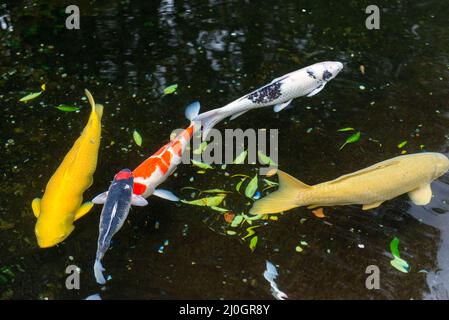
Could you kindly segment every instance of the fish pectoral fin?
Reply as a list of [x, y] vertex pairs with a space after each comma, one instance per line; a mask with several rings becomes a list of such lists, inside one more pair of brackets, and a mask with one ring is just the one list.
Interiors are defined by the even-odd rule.
[[381, 205], [384, 201], [380, 201], [378, 202], [377, 202], [369, 204], [365, 204], [362, 206], [362, 210], [367, 210], [371, 209], [376, 208]]
[[108, 191], [107, 191], [105, 192], [104, 192], [98, 195], [93, 199], [92, 200], [91, 202], [94, 204], [104, 204], [106, 201], [108, 195]]
[[249, 110], [246, 110], [235, 114], [230, 117], [230, 120], [233, 120], [247, 112]]
[[325, 86], [325, 84], [323, 84], [319, 86], [308, 94], [307, 93], [307, 97], [311, 97], [315, 95], [321, 91]]
[[80, 207], [75, 213], [74, 221], [78, 220], [79, 219], [89, 212], [92, 208], [94, 204], [93, 202], [84, 202]]
[[167, 190], [163, 189], [156, 189], [153, 194], [154, 195], [161, 198], [171, 201], [179, 201], [180, 199], [171, 192]]
[[32, 210], [36, 218], [38, 218], [40, 214], [41, 206], [41, 199], [39, 198], [34, 198], [31, 205], [32, 206]]
[[143, 197], [139, 195], [134, 195], [133, 193], [131, 200], [131, 205], [136, 206], [144, 206], [148, 205], [148, 201]]
[[292, 101], [293, 99], [290, 100], [281, 104], [279, 104], [275, 105], [273, 110], [275, 111], [273, 112], [279, 112], [286, 108]]
[[426, 205], [430, 202], [432, 197], [432, 193], [430, 184], [425, 184], [410, 192], [408, 194], [410, 198], [415, 205]]

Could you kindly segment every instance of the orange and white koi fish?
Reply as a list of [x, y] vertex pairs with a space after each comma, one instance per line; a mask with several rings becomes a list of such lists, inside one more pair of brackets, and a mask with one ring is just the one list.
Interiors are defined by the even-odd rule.
[[187, 107], [185, 113], [186, 118], [191, 121], [190, 125], [172, 140], [143, 162], [133, 171], [134, 181], [134, 185], [133, 194], [146, 198], [153, 195], [172, 201], [179, 201], [179, 198], [169, 191], [156, 188], [167, 179], [171, 175], [182, 160], [182, 156], [192, 137], [200, 128], [200, 124], [195, 121], [198, 115], [200, 108], [199, 102], [194, 102]]

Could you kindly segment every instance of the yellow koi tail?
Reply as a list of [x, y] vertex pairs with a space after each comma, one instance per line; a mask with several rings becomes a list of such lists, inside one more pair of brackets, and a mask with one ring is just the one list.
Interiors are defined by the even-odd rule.
[[98, 120], [100, 120], [103, 114], [103, 105], [99, 104], [96, 104], [93, 97], [90, 92], [86, 89], [85, 88], [85, 93], [87, 97], [92, 108], [92, 114], [96, 115], [98, 118]]
[[277, 171], [279, 182], [279, 188], [267, 196], [255, 202], [249, 212], [252, 214], [266, 214], [277, 213], [291, 209], [300, 206], [301, 204], [298, 197], [299, 193], [303, 192], [312, 187], [303, 183], [295, 178], [280, 170]]

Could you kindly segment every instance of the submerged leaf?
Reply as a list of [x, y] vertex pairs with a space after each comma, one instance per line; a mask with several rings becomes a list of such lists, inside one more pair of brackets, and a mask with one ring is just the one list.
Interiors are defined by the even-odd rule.
[[340, 132], [343, 132], [354, 131], [355, 129], [351, 127], [347, 127], [345, 128], [339, 129], [336, 131]]
[[358, 132], [354, 134], [347, 138], [345, 142], [340, 148], [341, 151], [345, 145], [346, 147], [346, 144], [357, 142], [360, 138], [360, 132]]
[[227, 194], [232, 192], [221, 189], [207, 189], [209, 190], [204, 190], [200, 192], [200, 194], [205, 193], [216, 193]]
[[248, 198], [252, 198], [257, 190], [258, 186], [258, 180], [257, 173], [254, 178], [252, 178], [245, 190], [245, 194]]
[[176, 91], [178, 86], [177, 84], [174, 84], [169, 86], [164, 89], [164, 93], [165, 95], [172, 94]]
[[404, 273], [408, 273], [410, 271], [410, 267], [408, 263], [404, 260], [398, 257], [395, 257], [394, 259], [390, 261], [390, 264], [399, 271]]
[[261, 164], [265, 165], [269, 164], [271, 166], [277, 166], [277, 164], [269, 157], [266, 154], [259, 150], [258, 153], [258, 157]]
[[400, 255], [398, 247], [399, 243], [399, 240], [396, 236], [390, 243], [390, 250], [393, 256], [396, 257], [400, 258]]
[[76, 111], [80, 109], [79, 107], [63, 105], [58, 105], [60, 106], [55, 107], [61, 111], [67, 112], [71, 112]]
[[325, 218], [324, 211], [322, 207], [320, 208], [318, 208], [314, 210], [312, 210], [312, 212], [316, 217], [321, 218]]
[[133, 138], [136, 144], [137, 144], [140, 148], [142, 144], [142, 140], [143, 140], [141, 136], [137, 130], [134, 130], [133, 133]]
[[217, 195], [219, 196], [208, 197], [190, 201], [185, 200], [181, 200], [181, 202], [192, 205], [200, 206], [217, 207], [219, 206], [226, 196], [227, 195]]
[[243, 220], [243, 216], [241, 215], [237, 215], [237, 217], [236, 215], [232, 221], [231, 226], [232, 227], [236, 227], [241, 224]]
[[408, 142], [406, 139], [405, 141], [403, 141], [396, 146], [400, 149], [404, 147]]
[[242, 238], [242, 240], [243, 240], [255, 234], [255, 233], [254, 229], [260, 227], [260, 225], [256, 225], [258, 226], [253, 226], [246, 229], [247, 233], [248, 231], [247, 235]]
[[249, 247], [250, 248], [253, 253], [257, 245], [258, 240], [258, 236], [253, 236], [255, 237], [251, 238], [250, 242]]
[[401, 272], [405, 273], [409, 273], [410, 267], [408, 263], [400, 257], [400, 255], [398, 247], [399, 243], [399, 240], [396, 236], [390, 243], [390, 250], [394, 258], [394, 259], [390, 261], [390, 264], [395, 268]]
[[213, 210], [220, 212], [229, 212], [229, 211], [228, 209], [215, 206], [214, 206], [209, 207]]
[[214, 168], [210, 165], [199, 161], [197, 161], [193, 159], [191, 159], [192, 166], [193, 165], [203, 169], [212, 169]]
[[236, 235], [237, 233], [235, 231], [231, 230], [227, 230], [226, 233], [229, 235]]
[[236, 185], [236, 191], [239, 192], [240, 192], [240, 188], [242, 184], [247, 178], [245, 177], [246, 178], [242, 178], [240, 182]]
[[23, 97], [18, 101], [22, 102], [26, 102], [30, 100], [34, 99], [41, 95], [43, 91], [38, 92], [32, 93], [31, 93]]

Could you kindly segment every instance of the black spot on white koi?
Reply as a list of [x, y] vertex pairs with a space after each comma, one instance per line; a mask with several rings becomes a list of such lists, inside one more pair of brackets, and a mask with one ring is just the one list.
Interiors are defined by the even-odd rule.
[[247, 98], [248, 99], [255, 103], [259, 104], [266, 103], [270, 102], [278, 98], [282, 95], [280, 88], [282, 84], [280, 80], [275, 82], [270, 84], [248, 95]]
[[313, 71], [307, 70], [308, 75], [312, 78], [316, 80], [317, 79]]
[[332, 78], [333, 74], [327, 70], [326, 69], [323, 73], [323, 77], [322, 75], [324, 81], [326, 81]]

